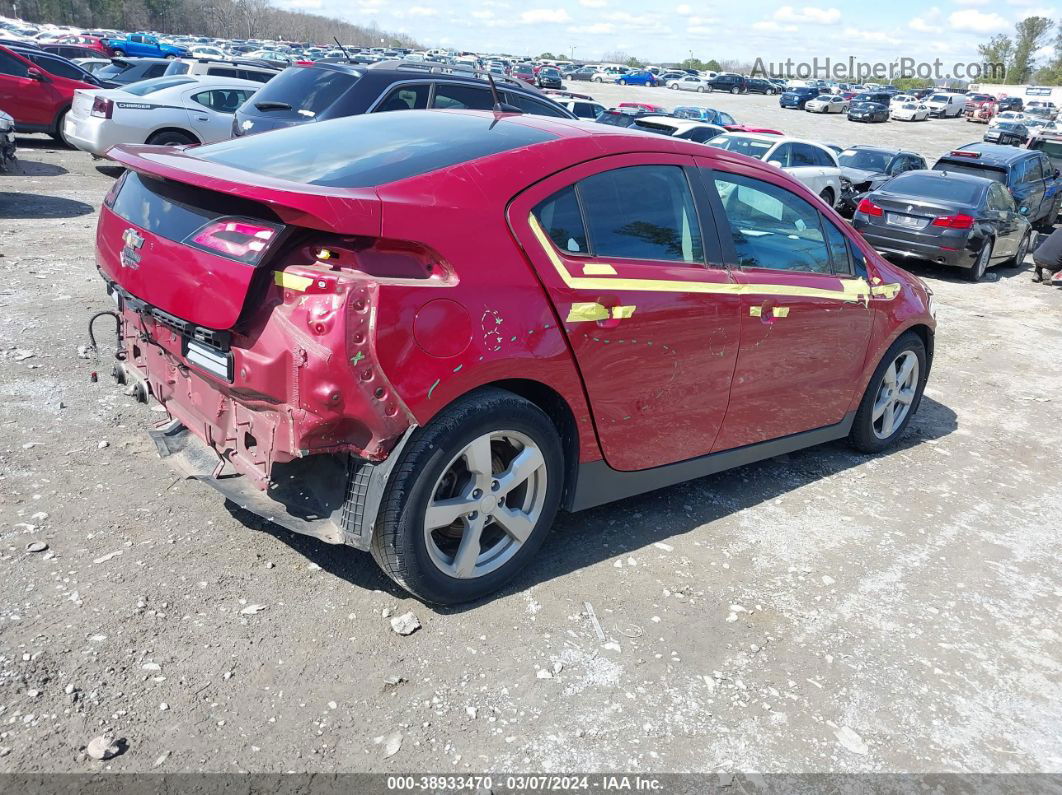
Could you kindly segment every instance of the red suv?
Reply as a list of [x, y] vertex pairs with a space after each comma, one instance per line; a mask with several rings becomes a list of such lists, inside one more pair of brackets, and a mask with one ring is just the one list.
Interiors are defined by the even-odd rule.
[[101, 85], [97, 80], [74, 64], [58, 56], [42, 52], [18, 52], [0, 45], [0, 109], [14, 117], [17, 131], [46, 133], [63, 142], [63, 122], [72, 102], [74, 92], [79, 89], [98, 89]]
[[99, 270], [121, 311], [118, 378], [163, 403], [172, 421], [153, 434], [160, 453], [239, 504], [297, 532], [370, 551], [389, 576], [422, 599], [447, 604], [479, 598], [499, 588], [527, 563], [546, 536], [558, 509], [579, 510], [835, 439], [848, 438], [860, 451], [879, 452], [900, 438], [919, 405], [932, 360], [935, 322], [930, 292], [919, 280], [881, 258], [845, 221], [792, 177], [757, 160], [698, 144], [609, 126], [536, 116], [457, 110], [365, 114], [197, 148], [123, 146], [109, 153], [129, 170], [104, 201], [96, 236]]

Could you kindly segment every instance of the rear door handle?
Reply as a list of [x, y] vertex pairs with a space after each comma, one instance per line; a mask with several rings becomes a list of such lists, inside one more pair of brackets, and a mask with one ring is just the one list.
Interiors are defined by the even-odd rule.
[[197, 120], [204, 121], [209, 121], [209, 117], [205, 116], [196, 116]]

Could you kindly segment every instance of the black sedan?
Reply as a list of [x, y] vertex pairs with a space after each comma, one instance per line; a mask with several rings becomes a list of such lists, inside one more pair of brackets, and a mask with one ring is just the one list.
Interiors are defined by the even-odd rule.
[[987, 129], [983, 137], [983, 142], [1005, 145], [1023, 146], [1028, 140], [1030, 136], [1027, 127], [1017, 122], [1002, 122]]
[[539, 69], [536, 78], [536, 85], [540, 88], [562, 89], [563, 87], [561, 72], [554, 67], [544, 66]]
[[993, 179], [950, 172], [920, 170], [907, 172], [893, 179], [881, 188], [866, 195], [858, 204], [852, 225], [883, 255], [926, 260], [962, 269], [967, 279], [978, 282], [988, 267], [1000, 264], [1016, 266], [1023, 262], [1030, 246], [1031, 226], [1003, 185]]
[[869, 123], [876, 122], [885, 122], [889, 121], [889, 106], [879, 103], [862, 101], [864, 102], [855, 102], [850, 106], [847, 116], [849, 121], [865, 122]]

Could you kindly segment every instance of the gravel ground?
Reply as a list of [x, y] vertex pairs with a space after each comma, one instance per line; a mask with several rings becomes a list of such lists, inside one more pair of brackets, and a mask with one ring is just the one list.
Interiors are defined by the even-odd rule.
[[[834, 443], [561, 519], [540, 557], [511, 588], [489, 601], [459, 609], [432, 610], [392, 587], [367, 555], [301, 538], [229, 509], [213, 490], [175, 478], [143, 433], [164, 416], [127, 398], [110, 380], [108, 361], [78, 358], [88, 316], [108, 306], [92, 261], [95, 211], [113, 178], [82, 153], [58, 150], [44, 137], [21, 137], [22, 171], [0, 179], [0, 771], [504, 771], [508, 770], [1062, 772], [1062, 588], [1057, 551], [1062, 500], [1048, 477], [1058, 468], [1062, 417], [1058, 291], [1030, 283], [1029, 268], [997, 270], [975, 286], [929, 265], [916, 271], [935, 289], [940, 309], [936, 362], [922, 407], [903, 443], [888, 455], [867, 457]], [[715, 96], [703, 99], [748, 121], [827, 141], [896, 143], [933, 157], [981, 132], [961, 121], [866, 126], [777, 109], [776, 98]], [[86, 744], [103, 734], [122, 739], [120, 755], [103, 763], [87, 758]], [[594, 86], [598, 98], [675, 98], [671, 91]], [[424, 626], [409, 637], [393, 633], [389, 618], [411, 610]]]

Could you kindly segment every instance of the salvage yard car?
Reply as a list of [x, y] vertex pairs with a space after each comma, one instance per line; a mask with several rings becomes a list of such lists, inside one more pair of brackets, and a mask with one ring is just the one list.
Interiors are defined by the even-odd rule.
[[1001, 264], [1017, 266], [1023, 262], [1031, 241], [1031, 226], [1005, 188], [996, 181], [985, 177], [922, 170], [906, 172], [864, 197], [859, 204], [853, 220], [854, 227], [880, 252], [898, 256], [918, 258], [961, 269], [969, 281], [980, 281], [988, 267]]
[[112, 146], [125, 143], [144, 143], [158, 145], [190, 145], [223, 141], [230, 137], [235, 110], [261, 87], [260, 83], [237, 78], [179, 75], [161, 77], [143, 81], [118, 89], [77, 91], [71, 108], [65, 119], [64, 136], [71, 145], [96, 156], [102, 156]]
[[859, 451], [881, 452], [901, 437], [919, 404], [933, 358], [935, 318], [925, 284], [887, 262], [799, 182], [772, 166], [704, 145], [612, 127], [530, 115], [430, 110], [360, 115], [197, 148], [117, 147], [110, 155], [127, 170], [105, 199], [96, 233], [99, 271], [119, 308], [121, 361], [115, 373], [137, 393], [159, 400], [173, 421], [152, 433], [161, 454], [238, 504], [296, 532], [370, 551], [386, 573], [419, 598], [443, 604], [478, 599], [497, 590], [524, 568], [544, 541], [558, 509], [579, 510], [834, 439], [849, 438]]
[[761, 134], [731, 132], [711, 138], [707, 145], [759, 159], [785, 171], [815, 193], [828, 205], [832, 207], [842, 198], [841, 171], [833, 151], [818, 143], [775, 134]]

